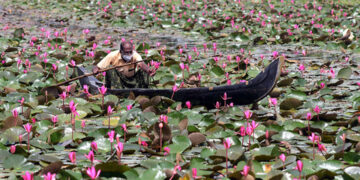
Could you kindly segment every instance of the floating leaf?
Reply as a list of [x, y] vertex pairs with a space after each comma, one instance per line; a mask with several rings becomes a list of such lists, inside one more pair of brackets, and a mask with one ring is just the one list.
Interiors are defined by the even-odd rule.
[[13, 155], [11, 156], [7, 156], [5, 160], [3, 162], [3, 167], [7, 169], [19, 169], [26, 163], [26, 159], [23, 156], [19, 155]]
[[19, 135], [21, 135], [25, 133], [25, 132], [24, 128], [23, 128], [16, 126], [17, 127], [13, 127], [8, 129], [4, 132], [1, 135], [1, 137], [6, 139], [7, 140], [11, 142], [17, 142], [19, 139]]
[[342, 79], [349, 79], [352, 73], [352, 71], [351, 67], [346, 67], [348, 68], [343, 68], [338, 72], [337, 77], [337, 78]]
[[360, 167], [356, 166], [353, 166], [345, 168], [344, 172], [345, 170], [345, 174], [346, 173], [354, 179], [359, 179], [360, 177]]
[[211, 70], [211, 71], [214, 75], [218, 77], [223, 76], [224, 76], [224, 72], [223, 69], [218, 66], [214, 66]]
[[126, 165], [119, 165], [117, 161], [109, 161], [111, 162], [107, 162], [98, 164], [95, 166], [96, 170], [101, 170], [101, 177], [120, 177], [125, 178], [124, 173], [125, 172], [131, 169]]
[[[120, 117], [110, 117], [110, 126], [113, 127], [114, 127], [118, 126], [120, 119]], [[108, 126], [109, 124], [109, 119], [107, 118], [108, 119], [104, 119], [102, 123], [104, 126]]]
[[[63, 143], [64, 142], [72, 139], [72, 132], [70, 131], [73, 131], [69, 128], [66, 128], [65, 131], [65, 135], [60, 141], [60, 143]], [[74, 132], [73, 135], [74, 140], [79, 139], [81, 139], [85, 137], [86, 136], [82, 133], [76, 132]]]
[[202, 143], [206, 141], [206, 138], [203, 134], [199, 133], [191, 133], [188, 137], [190, 140], [193, 146], [196, 146], [200, 144], [201, 143]]
[[170, 153], [179, 153], [177, 152], [181, 153], [189, 147], [191, 146], [191, 141], [185, 136], [177, 136], [173, 137], [172, 141], [173, 143], [168, 146], [170, 149]]
[[274, 158], [280, 155], [279, 148], [277, 146], [271, 145], [272, 146], [258, 148], [253, 150], [255, 160], [260, 161], [269, 160]]
[[318, 168], [323, 169], [325, 169], [331, 171], [335, 171], [342, 168], [343, 166], [343, 165], [340, 161], [334, 160], [330, 160], [323, 162], [319, 164], [318, 163]]
[[295, 109], [302, 105], [303, 103], [303, 102], [295, 98], [288, 98], [286, 99], [280, 103], [280, 109], [286, 110]]
[[160, 180], [165, 179], [166, 176], [164, 172], [163, 172], [159, 169], [151, 169], [147, 170], [141, 174], [139, 178], [142, 179], [147, 179]]
[[29, 85], [35, 81], [36, 79], [40, 78], [40, 77], [39, 73], [32, 72], [28, 72], [30, 73], [22, 74], [19, 78], [19, 82], [22, 83]]

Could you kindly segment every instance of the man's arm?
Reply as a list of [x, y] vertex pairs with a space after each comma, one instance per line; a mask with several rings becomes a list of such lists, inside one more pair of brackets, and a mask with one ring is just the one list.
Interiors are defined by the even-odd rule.
[[[156, 71], [155, 69], [152, 69], [147, 66], [144, 62], [139, 62], [137, 66], [147, 73], [151, 76], [155, 75]], [[134, 57], [136, 61], [141, 61], [143, 60], [141, 56], [135, 51], [134, 52]]]
[[138, 65], [140, 68], [151, 76], [155, 75], [155, 71], [156, 73], [155, 69], [152, 69], [147, 66], [144, 62], [140, 62]]
[[100, 69], [103, 69], [109, 66], [110, 65], [112, 60], [113, 60], [115, 56], [118, 52], [116, 51], [114, 51], [110, 53], [105, 57], [96, 65], [94, 65], [92, 69], [93, 73], [97, 73]]
[[92, 72], [96, 74], [97, 74], [100, 69], [97, 65], [93, 65]]

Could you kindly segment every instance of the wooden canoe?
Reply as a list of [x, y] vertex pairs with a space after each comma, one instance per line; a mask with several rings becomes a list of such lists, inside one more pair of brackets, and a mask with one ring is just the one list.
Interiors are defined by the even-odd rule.
[[[231, 102], [235, 105], [245, 105], [254, 103], [266, 97], [272, 90], [275, 86], [281, 72], [281, 68], [284, 63], [282, 57], [273, 61], [260, 73], [254, 78], [245, 83], [212, 87], [188, 88], [182, 88], [173, 93], [172, 89], [147, 89], [143, 88], [123, 89], [108, 89], [107, 93], [119, 96], [123, 96], [129, 94], [131, 91], [135, 96], [144, 95], [149, 97], [160, 96], [170, 97], [173, 96], [173, 100], [183, 102], [190, 101], [192, 105], [202, 105], [208, 108], [214, 108], [217, 101], [223, 104], [223, 98], [225, 91], [229, 100], [226, 102]], [[91, 76], [80, 80], [81, 85], [87, 84], [93, 91], [97, 91], [97, 88], [103, 85], [95, 77]], [[79, 75], [80, 75], [85, 73], [83, 68], [78, 68]]]

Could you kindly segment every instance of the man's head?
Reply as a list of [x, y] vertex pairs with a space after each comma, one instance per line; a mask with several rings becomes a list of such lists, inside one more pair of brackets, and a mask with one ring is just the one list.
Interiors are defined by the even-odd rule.
[[129, 62], [132, 58], [133, 50], [133, 46], [131, 42], [127, 41], [123, 41], [120, 45], [120, 51], [122, 58], [125, 62]]

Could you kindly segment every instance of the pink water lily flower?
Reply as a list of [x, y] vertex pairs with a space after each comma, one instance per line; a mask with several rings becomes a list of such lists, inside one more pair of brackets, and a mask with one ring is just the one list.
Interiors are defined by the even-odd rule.
[[225, 101], [228, 99], [226, 91], [223, 96], [224, 97], [220, 97]]
[[318, 151], [322, 152], [326, 152], [327, 150], [323, 144], [318, 143], [317, 146], [318, 144]]
[[92, 142], [91, 143], [91, 148], [96, 151], [98, 151], [98, 147], [96, 142], [94, 141]]
[[180, 63], [179, 65], [182, 71], [183, 69], [184, 71], [185, 67], [184, 63]]
[[11, 153], [14, 154], [16, 150], [16, 146], [15, 145], [11, 145], [10, 150]]
[[177, 85], [176, 87], [176, 83], [172, 88], [172, 91], [175, 92], [178, 90]]
[[346, 140], [346, 134], [345, 133], [340, 136], [340, 137], [343, 141], [344, 143]]
[[281, 154], [279, 157], [280, 160], [284, 163], [286, 159], [286, 158], [285, 154]]
[[192, 168], [192, 175], [193, 179], [197, 179], [201, 177], [197, 176], [197, 168]]
[[225, 138], [227, 139], [223, 142], [225, 149], [229, 149], [231, 146], [231, 142], [230, 138]]
[[332, 78], [335, 78], [335, 72], [331, 66], [330, 70], [330, 74]]
[[303, 169], [303, 164], [301, 160], [298, 160], [297, 162], [296, 169], [301, 173]]
[[32, 128], [32, 125], [28, 123], [25, 125], [23, 125], [23, 126], [28, 133], [30, 133]]
[[78, 104], [75, 104], [74, 101], [70, 101], [69, 105], [70, 111], [75, 115], [73, 116], [78, 116], [79, 115], [76, 109], [76, 108]]
[[146, 141], [141, 141], [141, 145], [144, 147], [148, 147], [148, 145]]
[[55, 180], [56, 178], [56, 173], [52, 174], [51, 172], [46, 173], [48, 174], [43, 175], [44, 179], [45, 180]]
[[278, 52], [277, 51], [273, 51], [272, 54], [273, 57], [276, 58], [278, 57]]
[[84, 29], [83, 32], [86, 36], [90, 31], [89, 29]]
[[303, 56], [306, 56], [307, 53], [305, 49], [303, 49], [302, 52]]
[[128, 132], [126, 124], [123, 124], [121, 125], [124, 131], [124, 132]]
[[90, 169], [89, 167], [86, 172], [89, 177], [93, 180], [97, 178], [98, 178], [99, 174], [100, 176], [101, 170], [96, 171], [95, 167], [93, 165]]
[[69, 155], [68, 155], [71, 162], [71, 163], [75, 164], [76, 162], [76, 153], [74, 152], [70, 152]]
[[[252, 134], [254, 129], [252, 128], [250, 124], [248, 124], [246, 128], [246, 134], [249, 136]], [[250, 137], [249, 140], [250, 142]]]
[[316, 142], [314, 141], [319, 141], [319, 137], [316, 135], [314, 134], [316, 133], [312, 133], [311, 136], [308, 136], [308, 139], [312, 141], [314, 143]]
[[34, 178], [34, 174], [31, 173], [27, 171], [26, 170], [25, 175], [22, 175], [23, 180], [33, 180]]
[[321, 110], [321, 109], [317, 104], [316, 107], [313, 109], [315, 113], [319, 114]]
[[113, 108], [111, 108], [110, 104], [107, 109], [107, 115], [109, 116], [113, 114]]
[[84, 93], [88, 95], [89, 96], [90, 95], [89, 90], [89, 88], [86, 84], [84, 85], [83, 86]]
[[117, 151], [118, 155], [122, 153], [123, 152], [124, 144], [122, 142], [118, 142], [115, 146], [115, 147]]
[[190, 101], [186, 101], [186, 103], [185, 103], [188, 109], [191, 109], [191, 102]]
[[217, 48], [217, 44], [215, 43], [213, 43], [213, 49], [216, 49]]
[[[121, 161], [121, 155], [123, 151], [124, 145], [122, 142], [118, 142], [115, 146], [117, 156], [118, 160], [119, 165]], [[117, 138], [118, 140], [118, 137]]]
[[249, 110], [246, 110], [244, 113], [246, 119], [250, 119], [253, 113]]
[[25, 100], [23, 96], [20, 101], [19, 99], [18, 101], [22, 106]]
[[235, 133], [241, 136], [245, 136], [246, 134], [245, 127], [243, 126], [241, 126], [239, 130], [241, 132], [237, 132]]
[[102, 85], [100, 89], [99, 87], [99, 91], [102, 95], [106, 95], [105, 94], [107, 90], [107, 89], [103, 84], [103, 87]]
[[259, 125], [259, 123], [255, 123], [257, 122], [253, 120], [251, 123], [251, 125], [252, 129], [256, 129]]
[[57, 70], [57, 65], [56, 64], [52, 64], [52, 70], [55, 71]]
[[270, 98], [270, 101], [272, 105], [276, 106], [277, 104], [277, 99], [275, 98]]
[[83, 120], [81, 122], [81, 127], [84, 128], [85, 128], [86, 124], [86, 122], [87, 121]]
[[67, 96], [66, 92], [64, 91], [59, 95], [62, 100], [65, 100]]
[[168, 116], [164, 115], [160, 115], [159, 119], [161, 123], [162, 122], [168, 123]]
[[231, 80], [229, 78], [227, 81], [226, 79], [226, 83], [229, 87], [231, 84]]
[[70, 63], [70, 65], [74, 67], [75, 65], [76, 67], [76, 62], [73, 60], [71, 60]]
[[114, 140], [115, 135], [115, 131], [113, 130], [107, 133], [109, 137], [109, 141], [112, 143]]
[[305, 70], [305, 66], [302, 64], [300, 64], [299, 67], [299, 71], [303, 73]]
[[56, 115], [57, 116], [52, 116], [52, 121], [54, 124], [54, 128], [55, 126], [55, 125], [58, 121], [58, 116]]
[[12, 112], [13, 117], [16, 118], [18, 117], [18, 111], [15, 109], [13, 109]]
[[69, 103], [69, 108], [72, 109], [76, 109], [77, 103], [76, 105], [72, 99]]
[[164, 154], [165, 156], [169, 154], [170, 154], [170, 148], [168, 147], [164, 147]]
[[250, 167], [247, 165], [246, 164], [243, 168], [243, 172], [242, 170], [241, 174], [246, 177], [248, 174], [250, 170]]
[[85, 156], [92, 164], [94, 160], [94, 152], [91, 150], [88, 154], [87, 156], [85, 153]]
[[306, 116], [307, 121], [308, 120], [311, 120], [312, 119], [312, 115], [311, 112], [308, 112]]
[[269, 132], [270, 131], [266, 130], [265, 135], [266, 139], [269, 139]]
[[66, 88], [66, 90], [69, 94], [70, 92], [72, 88], [71, 89], [71, 85], [68, 85]]

